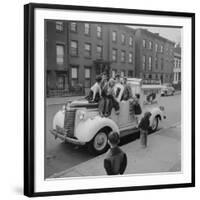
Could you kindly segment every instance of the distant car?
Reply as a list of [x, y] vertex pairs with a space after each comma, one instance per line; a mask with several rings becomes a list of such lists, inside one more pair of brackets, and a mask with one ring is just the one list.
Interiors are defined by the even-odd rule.
[[175, 95], [174, 94], [175, 90], [173, 86], [170, 84], [163, 84], [161, 90], [161, 96]]

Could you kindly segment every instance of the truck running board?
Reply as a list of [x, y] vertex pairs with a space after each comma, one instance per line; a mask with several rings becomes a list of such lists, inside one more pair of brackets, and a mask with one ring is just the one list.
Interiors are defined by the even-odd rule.
[[131, 129], [124, 130], [120, 130], [120, 137], [122, 137], [132, 134], [140, 132], [139, 131], [139, 129], [137, 128], [129, 128]]

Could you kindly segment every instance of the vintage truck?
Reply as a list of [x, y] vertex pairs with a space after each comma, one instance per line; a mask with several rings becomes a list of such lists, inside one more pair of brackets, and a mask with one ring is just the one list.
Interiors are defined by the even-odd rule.
[[164, 107], [159, 104], [161, 88], [161, 84], [155, 84], [143, 81], [140, 79], [132, 78], [128, 78], [128, 83], [130, 85], [133, 95], [137, 95], [139, 97], [138, 101], [141, 106], [142, 110], [142, 114], [136, 117], [133, 113], [130, 112], [130, 108], [132, 99], [125, 101], [120, 101], [123, 93], [123, 87], [116, 86], [119, 92], [117, 98], [120, 108], [119, 113], [116, 113], [114, 109], [109, 117], [104, 117], [100, 116], [97, 103], [89, 103], [85, 98], [81, 99], [70, 102], [66, 102], [62, 109], [58, 111], [55, 115], [53, 119], [53, 124], [51, 132], [56, 138], [60, 138], [62, 141], [79, 145], [87, 145], [89, 151], [94, 154], [99, 154], [103, 153], [107, 150], [108, 146], [107, 139], [109, 132], [114, 131], [118, 132], [121, 137], [138, 132], [138, 123], [142, 115], [147, 111], [151, 112], [150, 125], [152, 131], [156, 131], [158, 127], [158, 123], [165, 118], [165, 114]]

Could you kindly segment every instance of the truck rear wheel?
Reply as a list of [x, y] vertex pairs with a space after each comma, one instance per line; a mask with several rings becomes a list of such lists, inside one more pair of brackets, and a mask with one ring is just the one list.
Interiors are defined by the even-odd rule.
[[159, 121], [158, 117], [155, 117], [153, 120], [151, 127], [151, 131], [153, 132], [157, 131]]
[[107, 151], [108, 147], [108, 138], [107, 134], [104, 130], [100, 130], [95, 136], [92, 140], [92, 141], [88, 143], [88, 149], [90, 153], [94, 155], [98, 155], [103, 153]]

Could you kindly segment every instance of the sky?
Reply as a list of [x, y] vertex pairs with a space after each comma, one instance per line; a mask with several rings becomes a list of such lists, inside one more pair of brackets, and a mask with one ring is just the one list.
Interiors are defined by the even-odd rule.
[[155, 33], [159, 33], [159, 35], [164, 37], [176, 43], [180, 43], [181, 45], [181, 28], [177, 28], [161, 27], [152, 27], [148, 26], [150, 27], [142, 26], [129, 26], [135, 29], [137, 28], [141, 28], [148, 29], [148, 31]]

